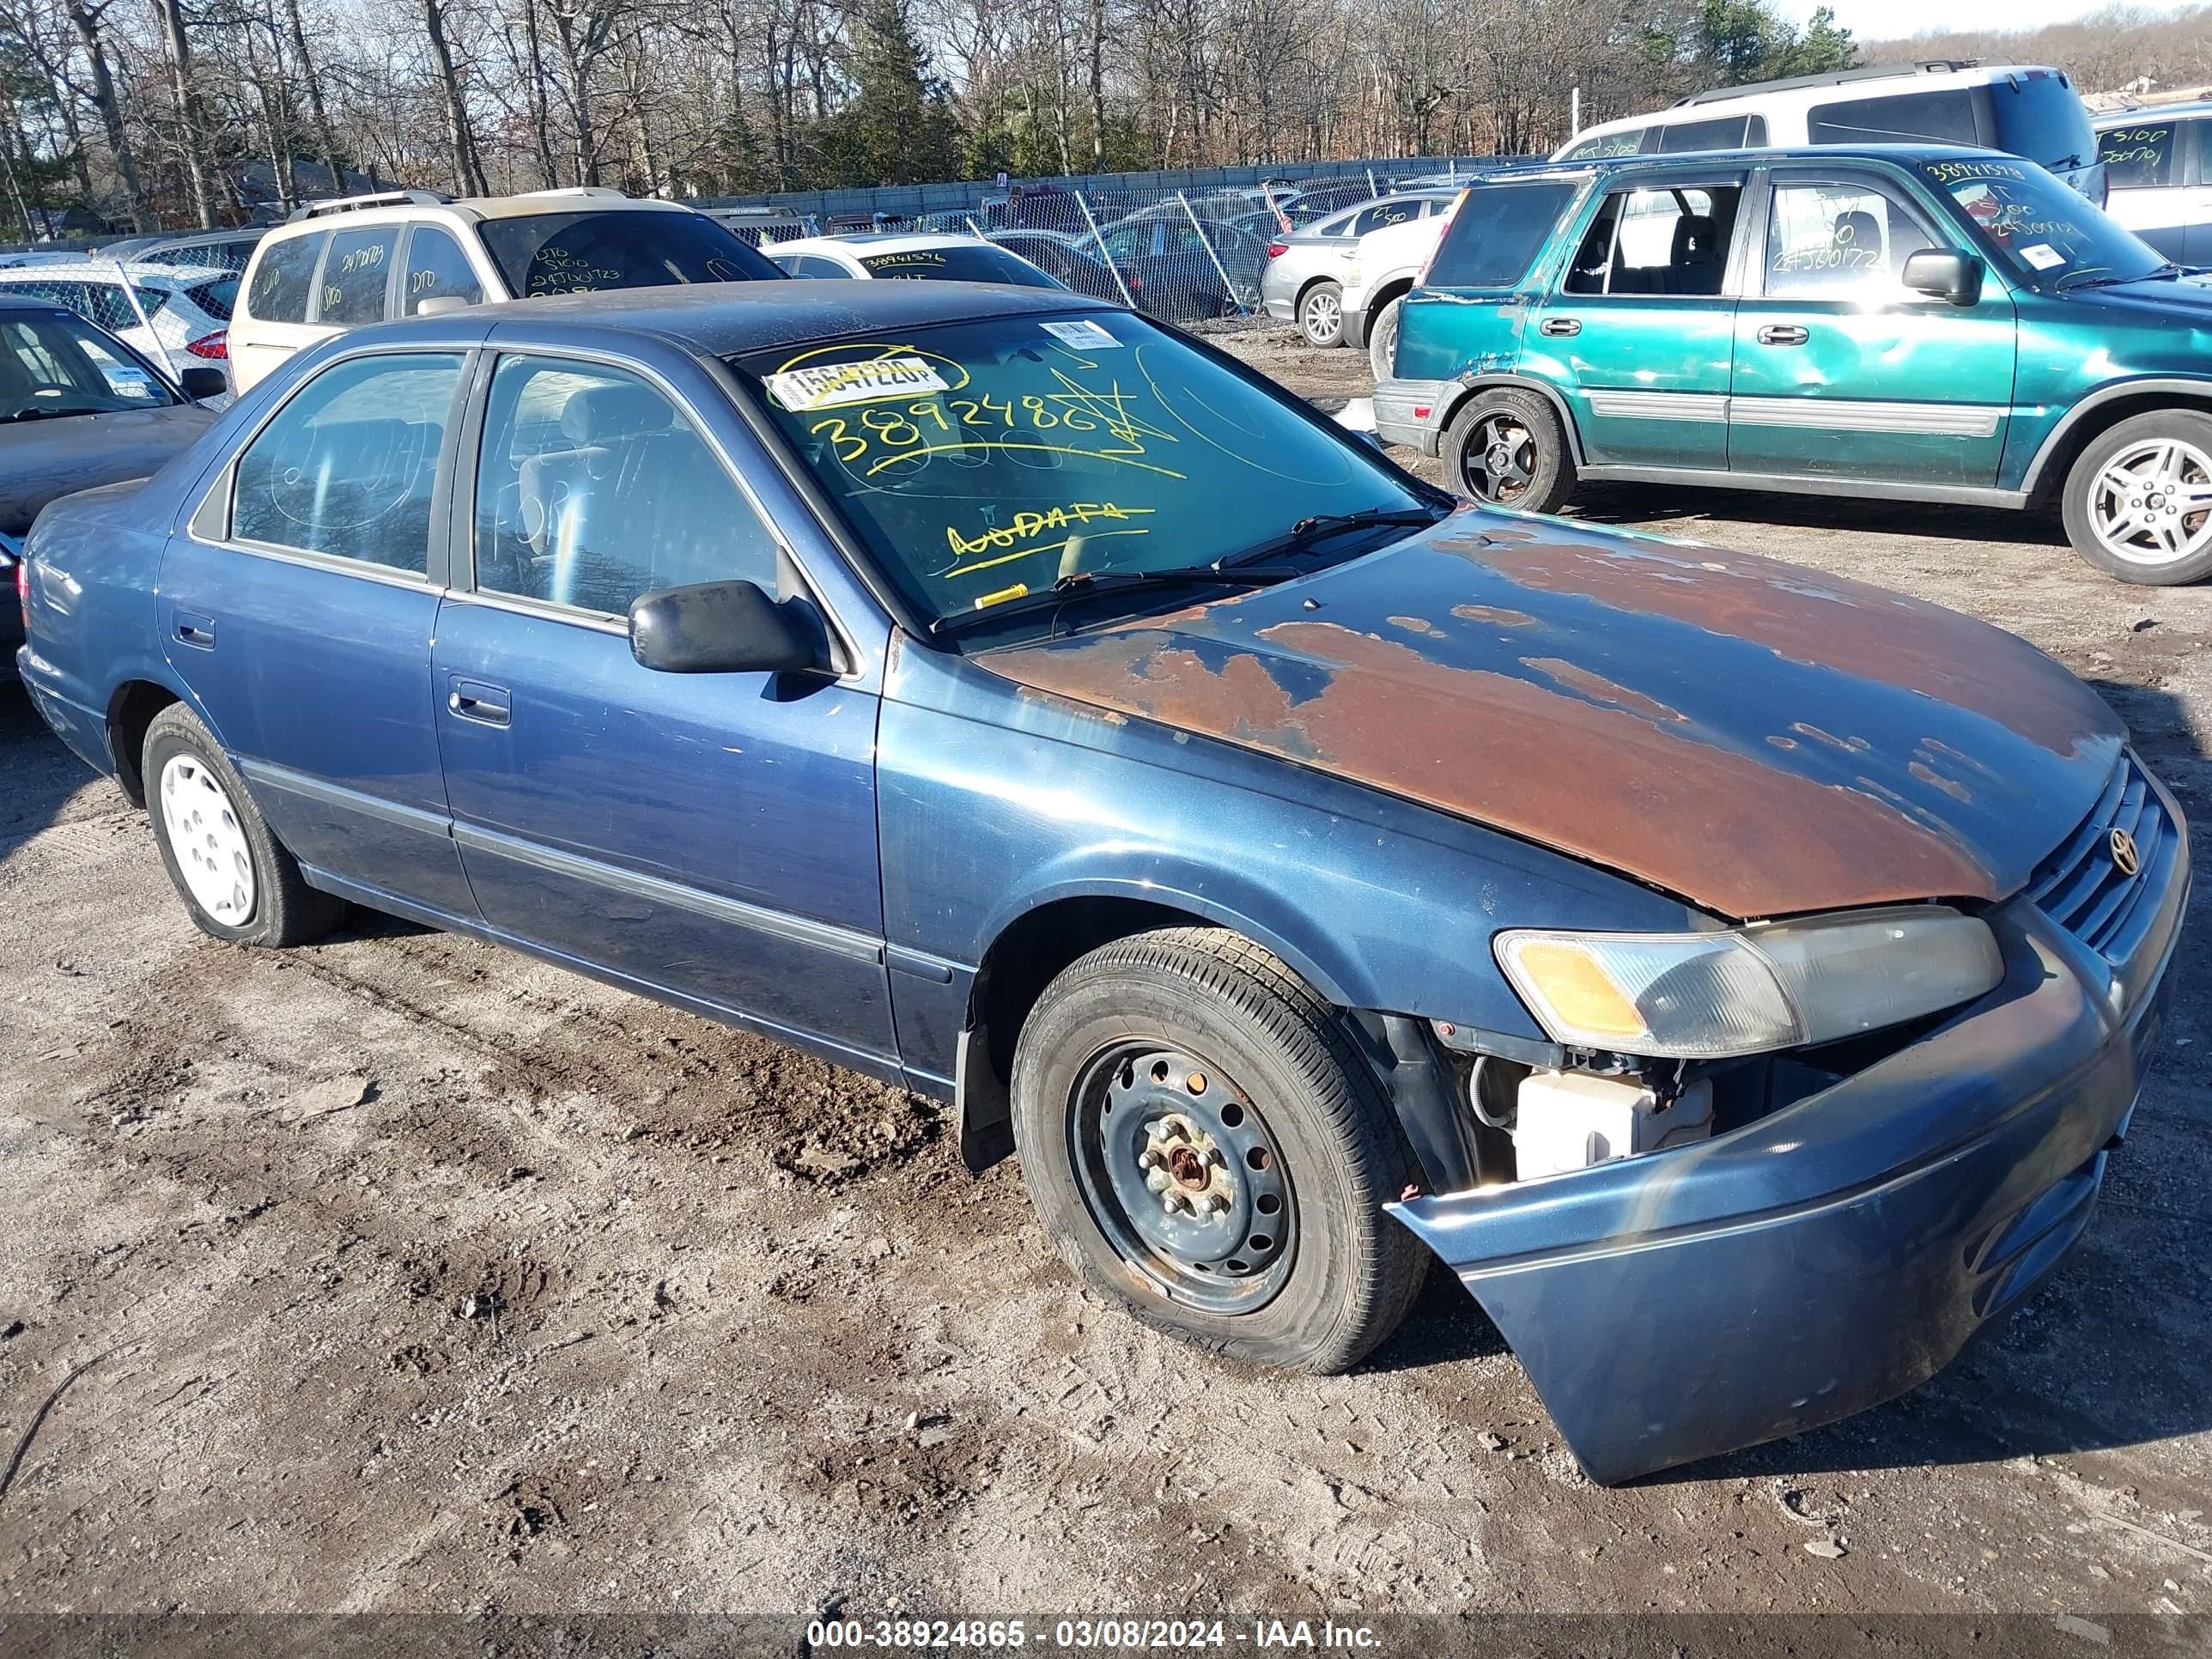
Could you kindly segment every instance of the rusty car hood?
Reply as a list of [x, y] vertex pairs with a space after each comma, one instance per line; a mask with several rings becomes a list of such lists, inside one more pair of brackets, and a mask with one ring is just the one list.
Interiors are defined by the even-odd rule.
[[1418, 801], [1626, 873], [1732, 919], [1936, 897], [1994, 900], [2012, 894], [2092, 807], [2124, 735], [2107, 706], [2065, 670], [2014, 635], [1912, 599], [1776, 561], [1468, 508], [1406, 541], [1304, 579], [1181, 611], [983, 653], [975, 661], [1020, 685], [1267, 753]]

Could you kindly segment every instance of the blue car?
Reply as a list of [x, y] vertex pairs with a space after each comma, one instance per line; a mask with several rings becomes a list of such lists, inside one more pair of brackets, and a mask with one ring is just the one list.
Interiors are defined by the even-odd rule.
[[1089, 1285], [1164, 1330], [1248, 1363], [1342, 1371], [1391, 1334], [1438, 1255], [1496, 1320], [1589, 1472], [1609, 1482], [1841, 1418], [1917, 1384], [2030, 1293], [2081, 1232], [2149, 1063], [2190, 877], [2182, 816], [2097, 696], [2021, 640], [1929, 605], [1794, 568], [1453, 501], [1230, 359], [1140, 316], [1058, 291], [831, 281], [534, 301], [357, 330], [297, 357], [152, 480], [56, 503], [29, 538], [23, 679], [57, 732], [149, 809], [155, 845], [194, 922], [220, 940], [278, 947], [316, 938], [357, 905], [497, 942], [952, 1103], [970, 1168], [1015, 1152], [1045, 1229]]

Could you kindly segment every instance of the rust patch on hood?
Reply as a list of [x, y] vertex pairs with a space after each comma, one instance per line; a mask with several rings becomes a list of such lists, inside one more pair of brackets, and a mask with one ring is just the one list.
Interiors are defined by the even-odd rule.
[[[1933, 897], [1997, 899], [2014, 891], [2093, 803], [2118, 749], [2118, 723], [2087, 688], [2024, 642], [1937, 608], [1768, 562], [1628, 543], [1620, 551], [1552, 540], [1522, 526], [1474, 548], [1460, 516], [1407, 544], [1290, 584], [1070, 637], [987, 652], [975, 662], [1014, 683], [1257, 750], [1449, 811], [1646, 881], [1728, 917], [1752, 917]], [[1546, 653], [1528, 653], [1529, 629], [1540, 629]]]

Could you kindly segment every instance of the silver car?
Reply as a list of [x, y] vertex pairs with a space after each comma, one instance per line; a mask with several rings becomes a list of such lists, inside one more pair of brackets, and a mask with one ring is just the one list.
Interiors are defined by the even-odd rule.
[[1342, 297], [1349, 271], [1358, 266], [1359, 243], [1370, 232], [1442, 212], [1459, 193], [1455, 189], [1401, 192], [1372, 199], [1326, 217], [1311, 226], [1276, 238], [1261, 283], [1261, 299], [1269, 314], [1279, 320], [1296, 322], [1310, 343], [1323, 348], [1344, 343]]

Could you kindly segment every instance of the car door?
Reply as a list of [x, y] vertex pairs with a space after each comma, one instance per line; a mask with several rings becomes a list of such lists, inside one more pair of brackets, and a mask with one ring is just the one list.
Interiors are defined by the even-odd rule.
[[[620, 979], [865, 1060], [894, 1052], [884, 960], [873, 766], [878, 694], [860, 678], [752, 673], [680, 675], [648, 671], [633, 659], [624, 617], [634, 598], [657, 588], [741, 578], [789, 597], [811, 587], [732, 465], [769, 466], [713, 381], [690, 369], [687, 391], [634, 368], [535, 349], [503, 354], [484, 378], [472, 489], [456, 521], [474, 556], [441, 616], [434, 657], [441, 744], [462, 859], [487, 921], [507, 934]], [[720, 406], [726, 425], [712, 428], [696, 410]]]
[[476, 910], [450, 833], [431, 695], [431, 641], [444, 574], [443, 496], [467, 354], [426, 350], [367, 352], [329, 364], [289, 396], [210, 484], [190, 523], [172, 537], [162, 566], [155, 615], [167, 659], [234, 760], [280, 841], [331, 884], [381, 908], [436, 918], [473, 917]]
[[1978, 302], [1964, 307], [1904, 289], [1899, 276], [1912, 252], [1955, 246], [1947, 224], [1897, 179], [1868, 170], [1809, 165], [1771, 170], [1760, 259], [1738, 313], [1728, 423], [1730, 470], [1741, 473], [1979, 487], [1995, 485], [2011, 402], [2017, 342], [2013, 301], [2000, 276], [1988, 271]]
[[271, 237], [259, 249], [227, 340], [234, 386], [241, 392], [256, 385], [295, 352], [326, 337], [331, 330], [310, 325], [308, 319], [331, 232], [322, 230], [306, 234]]
[[1522, 343], [1522, 367], [1559, 386], [1568, 397], [1588, 463], [1601, 465], [1660, 465], [1675, 469], [1717, 470], [1727, 465], [1726, 404], [1735, 343], [1738, 216], [1745, 178], [1741, 172], [1640, 175], [1606, 191], [1590, 209], [1574, 256]]
[[2105, 208], [2110, 216], [2174, 261], [2188, 260], [2191, 228], [2212, 217], [2204, 211], [2208, 192], [2197, 185], [2198, 122], [2188, 120], [2143, 118], [2098, 132], [2098, 161], [2106, 167], [2109, 192]]

